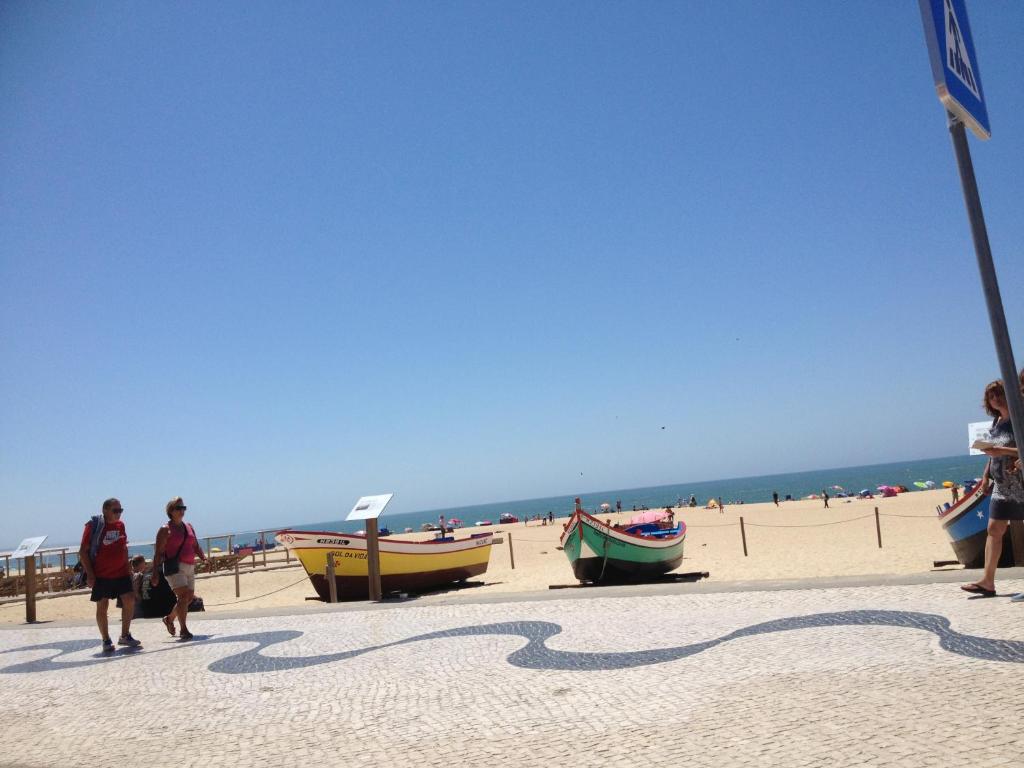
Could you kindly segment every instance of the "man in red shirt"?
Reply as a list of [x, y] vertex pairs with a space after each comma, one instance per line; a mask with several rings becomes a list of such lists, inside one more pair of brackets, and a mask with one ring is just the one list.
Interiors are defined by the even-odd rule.
[[119, 519], [124, 510], [118, 498], [109, 498], [102, 505], [102, 516], [93, 517], [85, 526], [79, 553], [79, 558], [87, 574], [87, 583], [92, 589], [91, 600], [96, 603], [96, 619], [103, 641], [103, 652], [114, 652], [114, 645], [109, 636], [108, 621], [109, 599], [120, 597], [122, 602], [121, 633], [118, 644], [132, 648], [139, 648], [142, 644], [130, 635], [130, 624], [134, 610], [134, 592], [131, 580], [125, 527]]

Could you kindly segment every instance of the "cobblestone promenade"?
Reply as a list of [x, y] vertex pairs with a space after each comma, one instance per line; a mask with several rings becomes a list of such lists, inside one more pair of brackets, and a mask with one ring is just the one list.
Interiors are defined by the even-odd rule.
[[[1005, 598], [969, 599], [952, 583], [919, 585], [712, 593], [673, 588], [648, 596], [606, 589], [597, 599], [572, 591], [512, 602], [439, 604], [424, 600], [368, 610], [353, 606], [296, 613], [193, 621], [194, 642], [172, 640], [158, 621], [138, 621], [132, 629], [145, 648], [102, 656], [94, 627], [21, 627], [0, 632], [0, 766], [67, 766], [432, 765], [813, 766], [1021, 766], [1024, 747], [1020, 718], [1024, 697], [1024, 607]], [[1000, 590], [1024, 589], [1024, 581], [1003, 581]]]

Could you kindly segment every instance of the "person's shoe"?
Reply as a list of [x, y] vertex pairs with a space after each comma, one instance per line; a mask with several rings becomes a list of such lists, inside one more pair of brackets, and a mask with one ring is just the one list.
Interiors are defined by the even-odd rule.
[[135, 648], [141, 647], [142, 643], [131, 636], [130, 632], [129, 634], [121, 636], [118, 641], [118, 645], [130, 647]]
[[976, 595], [983, 597], [995, 597], [997, 594], [995, 590], [987, 588], [977, 583], [970, 583], [972, 584], [961, 585], [961, 590]]
[[187, 630], [183, 629], [180, 633], [180, 640], [184, 641], [188, 641], [194, 638], [193, 634]]
[[114, 653], [115, 649], [114, 643], [109, 639], [104, 639], [102, 642], [102, 653]]
[[173, 618], [169, 617], [163, 617], [163, 622], [168, 631], [171, 636], [176, 636], [176, 631]]
[[1015, 594], [1011, 598], [1011, 602], [1024, 602], [1024, 592]]

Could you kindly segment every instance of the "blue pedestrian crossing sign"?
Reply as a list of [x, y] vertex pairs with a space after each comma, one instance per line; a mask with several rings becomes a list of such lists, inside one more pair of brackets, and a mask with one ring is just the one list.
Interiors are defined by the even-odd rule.
[[957, 117], [981, 139], [988, 139], [991, 134], [984, 94], [981, 83], [977, 57], [971, 34], [964, 0], [919, 0], [932, 67], [933, 75], [939, 99], [948, 111]]

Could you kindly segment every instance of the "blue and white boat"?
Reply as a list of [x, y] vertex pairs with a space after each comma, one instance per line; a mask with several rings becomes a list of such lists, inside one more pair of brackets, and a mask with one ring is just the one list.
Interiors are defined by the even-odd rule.
[[[958, 561], [966, 568], [982, 568], [984, 564], [984, 555], [989, 517], [990, 495], [982, 492], [980, 482], [956, 504], [938, 511], [940, 523], [947, 534]], [[1008, 528], [999, 564], [1001, 568], [1015, 565], [1014, 551]]]

